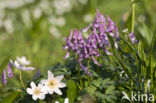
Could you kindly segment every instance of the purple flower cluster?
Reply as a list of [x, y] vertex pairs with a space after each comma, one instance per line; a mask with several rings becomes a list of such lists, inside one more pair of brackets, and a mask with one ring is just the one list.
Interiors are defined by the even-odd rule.
[[134, 44], [138, 42], [138, 39], [137, 41], [134, 33], [129, 33], [129, 37], [133, 45]]
[[[101, 66], [101, 64], [96, 60], [100, 55], [99, 51], [102, 50], [104, 50], [108, 56], [113, 54], [109, 51], [110, 47], [110, 43], [107, 35], [109, 35], [113, 37], [115, 41], [115, 45], [117, 49], [118, 48], [117, 41], [119, 39], [119, 35], [118, 28], [115, 23], [111, 20], [109, 16], [104, 15], [100, 14], [98, 10], [97, 9], [97, 14], [92, 23], [84, 29], [83, 29], [80, 31], [79, 32], [76, 28], [73, 33], [73, 31], [71, 31], [70, 35], [67, 39], [66, 37], [66, 44], [63, 48], [63, 49], [67, 49], [67, 52], [65, 58], [66, 60], [69, 56], [71, 51], [72, 51], [76, 54], [78, 62], [80, 66], [86, 74], [91, 75], [93, 74], [87, 71], [89, 70], [82, 64], [82, 61], [87, 59], [91, 58], [96, 65]], [[84, 39], [82, 35], [84, 33], [82, 32], [87, 32], [89, 35], [90, 36], [86, 39]]]
[[[10, 78], [12, 78], [14, 74], [13, 73], [11, 66], [11, 63], [9, 61], [7, 71], [9, 79]], [[4, 68], [2, 76], [2, 80], [3, 84], [6, 84], [7, 82], [7, 77], [6, 70]]]

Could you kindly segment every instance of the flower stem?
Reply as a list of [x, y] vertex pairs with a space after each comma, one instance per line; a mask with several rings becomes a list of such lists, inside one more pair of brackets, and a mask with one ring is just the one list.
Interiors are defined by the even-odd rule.
[[20, 82], [23, 88], [25, 89], [25, 87], [22, 77], [22, 73], [23, 72], [19, 71], [19, 76]]
[[132, 0], [132, 21], [131, 28], [131, 32], [134, 33], [134, 29], [135, 19], [135, 4], [134, 0]]

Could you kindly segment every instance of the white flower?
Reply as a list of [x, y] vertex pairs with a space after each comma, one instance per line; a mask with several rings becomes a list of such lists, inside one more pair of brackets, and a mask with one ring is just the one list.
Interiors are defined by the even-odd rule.
[[90, 22], [94, 19], [93, 18], [91, 14], [85, 14], [83, 18], [84, 21], [86, 22]]
[[62, 93], [60, 89], [61, 88], [67, 87], [66, 86], [66, 84], [60, 81], [62, 80], [64, 76], [62, 75], [55, 77], [54, 76], [52, 72], [50, 71], [48, 71], [48, 79], [44, 80], [41, 80], [41, 83], [44, 84], [46, 88], [48, 93], [51, 94], [55, 93], [54, 92], [60, 95], [62, 95]]
[[127, 28], [122, 31], [124, 33], [128, 33], [128, 28]]
[[[69, 99], [67, 98], [66, 97], [64, 103], [69, 103]], [[55, 103], [59, 103], [57, 100]]]
[[34, 18], [37, 19], [41, 17], [42, 15], [42, 10], [38, 7], [34, 9], [33, 14]]
[[21, 57], [22, 58], [19, 57], [18, 56], [14, 62], [11, 60], [10, 60], [13, 65], [18, 69], [25, 71], [34, 70], [36, 68], [32, 67], [25, 67], [29, 65], [30, 65], [30, 61], [27, 60], [25, 56]]
[[38, 86], [35, 86], [37, 85], [33, 82], [30, 83], [31, 88], [27, 88], [26, 90], [28, 94], [32, 95], [33, 100], [37, 100], [38, 98], [42, 100], [45, 98], [45, 94], [47, 94], [47, 92], [45, 88], [42, 84], [38, 84]]
[[17, 62], [18, 62], [23, 65], [30, 65], [30, 61], [27, 60], [25, 56], [20, 57], [22, 58], [18, 57], [16, 58]]
[[54, 36], [56, 38], [60, 38], [61, 37], [61, 33], [60, 32], [56, 27], [52, 26], [50, 26], [49, 29], [50, 34]]

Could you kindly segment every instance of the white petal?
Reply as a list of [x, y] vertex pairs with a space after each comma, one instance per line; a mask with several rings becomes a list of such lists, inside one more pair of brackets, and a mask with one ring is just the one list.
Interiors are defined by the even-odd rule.
[[49, 94], [53, 94], [54, 92], [55, 91], [49, 88], [48, 91]]
[[40, 82], [41, 84], [46, 85], [47, 81], [48, 80], [41, 80]]
[[40, 88], [42, 89], [40, 90], [43, 94], [47, 94], [48, 93], [47, 88], [48, 87], [44, 86]]
[[27, 67], [23, 68], [23, 71], [30, 71], [36, 69], [33, 67]]
[[40, 88], [44, 87], [43, 86], [43, 84], [39, 83], [38, 86]]
[[59, 103], [57, 100], [55, 103]]
[[31, 62], [27, 60], [25, 56], [21, 57], [22, 58], [19, 57], [18, 56], [16, 60], [21, 64], [24, 65], [29, 65], [30, 63]]
[[16, 68], [19, 68], [20, 64], [15, 60], [14, 65]]
[[39, 97], [39, 99], [43, 100], [44, 98], [45, 100], [45, 94], [40, 94]]
[[115, 44], [115, 46], [118, 50], [118, 45], [116, 41]]
[[34, 87], [35, 88], [36, 88], [36, 84], [32, 81], [30, 84], [33, 90]]
[[56, 77], [55, 76], [55, 80], [58, 82], [60, 82], [63, 78], [65, 76], [61, 75]]
[[48, 71], [48, 79], [53, 79], [54, 77], [53, 73], [50, 71]]
[[32, 96], [33, 100], [37, 100], [38, 97], [34, 95]]
[[69, 99], [67, 98], [66, 97], [64, 103], [69, 103]]
[[33, 94], [33, 90], [30, 88], [28, 88], [26, 89], [27, 93], [32, 95]]
[[56, 93], [59, 95], [62, 95], [62, 93], [60, 89], [59, 88], [55, 88], [54, 91]]
[[66, 87], [66, 83], [61, 82], [57, 84], [57, 86], [58, 88], [62, 88]]

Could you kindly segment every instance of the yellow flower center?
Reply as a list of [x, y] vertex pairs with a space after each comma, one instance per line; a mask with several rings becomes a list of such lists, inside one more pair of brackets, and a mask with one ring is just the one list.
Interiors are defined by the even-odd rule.
[[36, 88], [34, 92], [35, 95], [39, 95], [41, 92], [40, 93], [40, 88]]
[[49, 80], [48, 85], [50, 88], [54, 88], [56, 86], [57, 82], [56, 80]]

